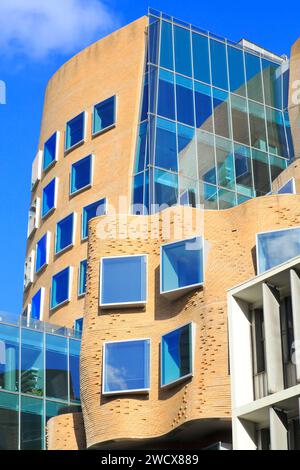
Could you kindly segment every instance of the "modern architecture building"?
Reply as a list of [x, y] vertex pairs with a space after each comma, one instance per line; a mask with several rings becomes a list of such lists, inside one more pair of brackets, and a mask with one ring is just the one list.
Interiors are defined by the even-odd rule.
[[[297, 365], [283, 366], [279, 353], [282, 336], [287, 337], [290, 320], [299, 321], [293, 310], [287, 310], [283, 331], [278, 330], [278, 308], [273, 290], [268, 283], [286, 282], [287, 298], [289, 272], [294, 273], [290, 304], [298, 300], [297, 266], [287, 264], [279, 276], [276, 265], [299, 255], [299, 248], [266, 252], [264, 233], [300, 227], [298, 158], [300, 154], [299, 109], [293, 86], [300, 74], [300, 41], [294, 44], [290, 58], [272, 53], [244, 39], [233, 42], [154, 10], [147, 15], [104, 38], [74, 56], [54, 74], [47, 86], [39, 145], [33, 167], [24, 286], [24, 321], [53, 323], [70, 329], [83, 323], [80, 359], [80, 391], [82, 415], [71, 412], [52, 417], [47, 424], [48, 449], [67, 449], [226, 448], [230, 447], [233, 414], [233, 447], [264, 447], [267, 439], [275, 449], [283, 433], [278, 408], [288, 412], [287, 420], [294, 431], [290, 446], [298, 445], [298, 427], [292, 419], [300, 417], [297, 405]], [[257, 302], [261, 321], [263, 312], [270, 316], [265, 335], [266, 368], [258, 378], [250, 365], [254, 348], [250, 348], [249, 317], [238, 307], [240, 298], [247, 303]], [[246, 380], [240, 385], [239, 372], [244, 356], [247, 366], [243, 371]], [[259, 437], [254, 439], [246, 428], [245, 421], [249, 422]], [[227, 290], [229, 290], [230, 334], [228, 341]], [[276, 371], [270, 372], [267, 365], [276, 357]], [[69, 384], [67, 404], [73, 404]], [[242, 342], [242, 351], [237, 351], [236, 342]], [[277, 339], [266, 340], [275, 331]], [[47, 402], [47, 388], [41, 403]], [[231, 375], [233, 399], [231, 404]], [[236, 325], [241, 325], [241, 336]]]

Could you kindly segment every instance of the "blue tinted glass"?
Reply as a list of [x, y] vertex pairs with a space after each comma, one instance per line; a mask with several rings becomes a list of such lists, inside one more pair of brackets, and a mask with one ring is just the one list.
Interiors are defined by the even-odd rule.
[[210, 83], [210, 73], [209, 60], [208, 37], [204, 36], [198, 34], [192, 33], [193, 55], [194, 78], [203, 82]]
[[268, 156], [266, 153], [252, 149], [252, 156], [253, 174], [254, 182], [255, 196], [259, 196], [264, 195], [271, 191], [270, 171], [269, 164]]
[[265, 124], [265, 111], [263, 106], [257, 103], [249, 102], [249, 110], [250, 132], [251, 146], [255, 147], [263, 151], [267, 151], [266, 125]]
[[198, 165], [198, 169], [199, 179], [205, 182], [209, 183], [216, 184], [216, 174], [215, 155], [214, 136], [203, 131], [197, 131], [197, 145]]
[[87, 264], [87, 260], [84, 260], [80, 262], [79, 273], [78, 292], [78, 295], [81, 295], [85, 293], [86, 291], [86, 280]]
[[[19, 371], [19, 328], [5, 325], [1, 323], [0, 334], [0, 349], [1, 353], [0, 370], [0, 388], [5, 390], [14, 392], [18, 390], [19, 386], [19, 381], [18, 377]], [[0, 401], [1, 399], [1, 393], [0, 395]]]
[[230, 46], [228, 46], [228, 55], [229, 71], [229, 75], [230, 91], [240, 95], [245, 96], [246, 92], [245, 87], [245, 79], [244, 66], [243, 51]]
[[64, 219], [57, 223], [56, 230], [56, 238], [55, 253], [58, 253], [73, 244], [73, 230], [74, 218], [74, 214], [70, 214], [70, 215], [64, 218]]
[[83, 208], [82, 225], [82, 239], [83, 239], [87, 238], [88, 234], [88, 223], [93, 217], [104, 215], [106, 210], [106, 199], [104, 198], [89, 205]]
[[42, 202], [42, 215], [43, 217], [49, 213], [55, 206], [55, 186], [56, 182], [55, 178], [43, 189]]
[[103, 258], [102, 261], [101, 284], [101, 305], [146, 302], [146, 279], [147, 261], [145, 256], [126, 256], [124, 257]]
[[158, 99], [158, 103], [157, 114], [166, 117], [170, 119], [175, 120], [175, 104], [174, 81], [174, 77], [172, 73], [166, 71], [161, 69], [159, 73], [159, 82]]
[[3, 431], [1, 434], [0, 451], [9, 450], [18, 450], [19, 438], [19, 394], [5, 393], [2, 391], [0, 395], [0, 423], [1, 429], [5, 430], [9, 430], [9, 432]]
[[260, 58], [252, 54], [246, 53], [245, 52], [246, 70], [247, 88], [248, 94], [248, 98], [256, 101], [263, 102], [263, 93], [262, 80], [261, 69]]
[[80, 380], [79, 373], [80, 351], [80, 341], [69, 339], [69, 365], [70, 369], [69, 373], [70, 389], [70, 400], [73, 401], [80, 402]]
[[43, 410], [43, 401], [39, 399], [21, 396], [21, 401], [20, 442], [20, 446], [21, 450], [42, 450], [45, 444], [44, 441], [44, 433]]
[[284, 110], [288, 108], [288, 104], [289, 86], [289, 78], [290, 74], [289, 72], [289, 68], [286, 68], [288, 69], [284, 71], [282, 75], [283, 90], [282, 99], [283, 100], [282, 107]]
[[115, 95], [105, 100], [98, 104], [94, 106], [93, 123], [93, 134], [97, 133], [110, 127], [115, 124]]
[[288, 145], [289, 149], [289, 159], [290, 161], [294, 159], [295, 155], [294, 154], [294, 147], [293, 140], [291, 132], [291, 128], [290, 123], [289, 114], [288, 112], [284, 112], [284, 120], [287, 138]]
[[56, 160], [56, 153], [57, 137], [57, 133], [54, 133], [47, 141], [44, 145], [44, 153], [43, 166], [43, 170], [46, 170], [49, 166], [50, 164]]
[[150, 90], [149, 91], [149, 112], [153, 114], [156, 114], [157, 96], [157, 88], [158, 72], [158, 68], [156, 67], [150, 67], [149, 78], [149, 86]]
[[235, 145], [234, 148], [235, 165], [236, 181], [236, 188], [237, 192], [249, 197], [253, 197], [253, 181], [252, 172], [251, 157], [250, 148], [237, 145]]
[[147, 132], [148, 124], [149, 123], [145, 122], [139, 126], [139, 133], [137, 139], [136, 155], [135, 160], [135, 173], [139, 173], [139, 172], [144, 170], [145, 166], [146, 155], [147, 147]]
[[83, 318], [79, 318], [75, 320], [74, 325], [74, 330], [77, 332], [81, 333], [83, 329]]
[[134, 177], [133, 192], [133, 205], [134, 205], [133, 209], [133, 213], [137, 215], [143, 214], [143, 204], [144, 184], [144, 173], [140, 173]]
[[259, 273], [263, 272], [287, 261], [292, 258], [300, 255], [300, 228], [292, 228], [294, 229], [289, 229], [257, 234], [258, 271]]
[[216, 156], [217, 164], [218, 184], [223, 187], [230, 189], [235, 189], [235, 177], [234, 162], [232, 145], [231, 141], [230, 141], [216, 137]]
[[211, 59], [212, 77], [212, 84], [217, 87], [227, 90], [228, 88], [227, 68], [226, 53], [226, 49], [224, 44], [214, 40], [210, 40]]
[[244, 98], [233, 95], [231, 95], [231, 106], [233, 138], [236, 142], [239, 142], [248, 146], [250, 141], [249, 138], [248, 115], [247, 108], [247, 102]]
[[46, 335], [46, 396], [52, 398], [64, 400], [68, 400], [68, 358], [67, 353], [68, 349], [67, 344], [67, 339], [63, 337], [47, 334]]
[[174, 25], [174, 33], [175, 55], [175, 65], [176, 71], [184, 75], [192, 76], [191, 55], [191, 44], [190, 31]]
[[294, 179], [291, 179], [281, 187], [277, 192], [279, 194], [284, 194], [288, 193], [295, 194], [295, 184]]
[[215, 133], [220, 136], [230, 138], [231, 136], [230, 118], [229, 101], [228, 103], [229, 98], [229, 94], [217, 89], [213, 89], [213, 95], [214, 117]]
[[157, 120], [156, 139], [155, 165], [162, 168], [169, 170], [177, 171], [177, 160], [176, 137], [176, 127], [175, 123], [159, 118]]
[[163, 246], [162, 247], [162, 252], [161, 267], [162, 271], [161, 276], [161, 288], [162, 292], [166, 292], [185, 287], [201, 284], [203, 281], [203, 254], [202, 237], [197, 237], [189, 240], [177, 242]]
[[277, 177], [287, 166], [287, 160], [273, 155], [269, 155], [269, 159], [271, 174], [271, 180], [274, 181]]
[[267, 105], [281, 109], [282, 107], [282, 75], [280, 72], [280, 65], [274, 63], [265, 59], [262, 59], [262, 66], [263, 78], [264, 90], [265, 102]]
[[197, 161], [196, 148], [195, 129], [185, 126], [179, 124], [177, 129], [178, 145], [179, 175], [194, 179], [197, 174]]
[[154, 182], [155, 192], [155, 204], [159, 206], [163, 205], [170, 206], [177, 204], [178, 198], [178, 178], [177, 174], [171, 173], [165, 171], [159, 170], [155, 170]]
[[150, 383], [149, 373], [150, 361], [150, 340], [137, 340], [135, 341], [127, 341], [104, 344], [105, 350], [104, 377], [104, 393], [122, 392], [138, 390], [145, 390], [149, 389]]
[[71, 170], [71, 194], [89, 186], [91, 184], [92, 168], [92, 156], [90, 155], [86, 157], [73, 164]]
[[47, 233], [37, 242], [36, 249], [36, 259], [35, 272], [38, 272], [47, 262]]
[[211, 88], [209, 86], [195, 82], [195, 100], [196, 122], [196, 127], [205, 130], [209, 132], [213, 132], [212, 104], [211, 92]]
[[164, 386], [177, 381], [192, 374], [192, 323], [162, 336], [161, 348], [161, 385]]
[[219, 199], [219, 209], [226, 209], [232, 207], [236, 205], [236, 196], [234, 192], [223, 189], [219, 189], [218, 193]]
[[205, 183], [201, 184], [201, 195], [200, 193], [201, 202], [204, 206], [205, 209], [218, 209], [218, 200], [217, 187], [213, 185]]
[[26, 329], [22, 329], [21, 358], [21, 392], [42, 397], [44, 388], [44, 365], [43, 342], [43, 333]]
[[269, 152], [278, 155], [288, 158], [288, 150], [286, 138], [284, 125], [283, 116], [282, 112], [266, 107], [267, 128], [268, 134], [268, 148]]
[[66, 139], [65, 146], [66, 150], [70, 149], [71, 148], [82, 141], [84, 138], [84, 132], [85, 116], [84, 112], [83, 112], [68, 122], [66, 126]]
[[194, 126], [194, 105], [193, 90], [192, 81], [186, 78], [176, 75], [176, 93], [177, 115], [177, 119], [178, 121], [191, 126]]
[[42, 291], [43, 290], [39, 289], [36, 294], [32, 297], [31, 308], [31, 317], [32, 319], [41, 320], [42, 313], [41, 310], [42, 304], [41, 306], [42, 300]]
[[162, 21], [161, 24], [161, 38], [160, 61], [160, 65], [168, 69], [173, 70], [173, 55], [172, 32], [172, 24], [164, 21]]
[[70, 268], [68, 267], [58, 273], [52, 277], [51, 300], [51, 308], [54, 308], [64, 302], [69, 300], [69, 286]]
[[147, 72], [144, 77], [144, 83], [143, 92], [142, 105], [141, 116], [140, 120], [143, 121], [147, 119], [148, 115], [148, 107], [149, 91], [149, 87], [148, 83], [149, 79], [149, 75]]
[[148, 30], [148, 35], [149, 53], [148, 51], [149, 61], [153, 64], [158, 64], [159, 41], [160, 29], [160, 22], [159, 20], [155, 20], [149, 25]]

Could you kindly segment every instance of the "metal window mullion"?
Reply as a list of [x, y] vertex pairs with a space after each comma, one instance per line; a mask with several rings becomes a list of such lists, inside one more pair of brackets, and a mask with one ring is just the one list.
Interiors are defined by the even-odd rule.
[[247, 114], [248, 128], [249, 143], [250, 155], [251, 175], [252, 183], [252, 197], [256, 197], [256, 193], [254, 179], [253, 157], [252, 147], [251, 136], [250, 115], [249, 103], [248, 92], [248, 83], [246, 71], [246, 62], [244, 50], [242, 51], [243, 59], [244, 72], [245, 80], [245, 93]]
[[191, 29], [190, 32], [190, 39], [191, 51], [192, 73], [192, 79], [193, 95], [194, 117], [194, 133], [195, 151], [195, 155], [197, 171], [196, 176], [196, 184], [198, 188], [198, 199], [197, 204], [200, 204], [200, 181], [198, 157], [197, 133], [196, 116], [196, 108], [195, 91], [195, 87], [194, 66], [194, 60], [193, 39], [193, 33]]
[[230, 83], [229, 67], [228, 52], [228, 48], [227, 39], [225, 43], [226, 63], [227, 69], [228, 89], [228, 93], [229, 113], [230, 113], [229, 120], [231, 135], [231, 139], [230, 137], [231, 142], [232, 152], [233, 168], [234, 180], [234, 184], [235, 200], [236, 206], [238, 202], [237, 200], [237, 196], [236, 175], [235, 166], [234, 145], [233, 129], [232, 112], [232, 106], [231, 102]]
[[262, 83], [263, 103], [264, 111], [265, 123], [266, 133], [267, 149], [268, 165], [270, 184], [270, 191], [272, 191], [272, 176], [271, 172], [270, 153], [269, 144], [268, 127], [267, 112], [266, 114], [267, 108], [265, 98], [264, 78], [263, 74], [262, 59], [260, 55], [259, 59], [260, 61], [261, 77]]

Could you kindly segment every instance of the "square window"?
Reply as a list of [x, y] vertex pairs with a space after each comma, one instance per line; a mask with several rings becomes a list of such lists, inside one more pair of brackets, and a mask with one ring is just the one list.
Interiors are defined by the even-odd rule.
[[108, 257], [102, 258], [101, 263], [100, 296], [100, 306], [104, 308], [115, 307], [121, 307], [142, 306], [146, 304], [147, 290], [147, 255], [131, 255], [133, 256]]
[[171, 298], [175, 298], [193, 289], [202, 285], [204, 281], [203, 256], [203, 241], [202, 237], [196, 237], [178, 242], [174, 242], [161, 246], [161, 294], [165, 294]]
[[82, 261], [81, 260], [79, 268], [78, 287], [78, 296], [84, 295], [86, 292], [86, 279], [87, 265], [87, 261], [86, 259]]
[[39, 218], [40, 202], [40, 198], [35, 198], [32, 202], [30, 206], [28, 217], [28, 226], [27, 237], [30, 237], [35, 231], [38, 228], [39, 224]]
[[92, 155], [90, 155], [72, 164], [71, 171], [71, 177], [70, 186], [71, 184], [70, 193], [73, 194], [78, 192], [91, 186], [92, 180]]
[[139, 340], [134, 340], [114, 342], [106, 342], [103, 346], [103, 394], [142, 393], [148, 393], [150, 385], [150, 339], [141, 339]]
[[194, 339], [193, 324], [189, 323], [162, 336], [161, 349], [161, 386], [164, 387], [180, 382], [192, 376], [193, 374], [193, 345]]
[[56, 178], [55, 178], [43, 189], [42, 200], [42, 217], [44, 217], [49, 214], [55, 209], [56, 205], [56, 193], [57, 189]]
[[105, 130], [107, 130], [115, 125], [116, 103], [115, 95], [101, 102], [94, 106], [93, 119], [93, 136]]
[[74, 237], [75, 217], [74, 212], [57, 223], [56, 228], [56, 232], [55, 253], [57, 254], [65, 250], [70, 247], [74, 244]]
[[83, 208], [82, 221], [82, 240], [86, 239], [88, 236], [88, 223], [93, 217], [104, 215], [106, 212], [106, 198], [104, 198], [100, 200], [88, 205]]
[[59, 272], [52, 277], [51, 300], [51, 309], [53, 309], [63, 304], [64, 304], [70, 300], [71, 275], [71, 269], [72, 268], [68, 267], [63, 270]]
[[46, 232], [44, 236], [37, 242], [36, 247], [36, 256], [35, 271], [36, 273], [42, 269], [42, 268], [48, 264], [48, 260], [50, 244], [50, 232]]
[[44, 297], [44, 288], [40, 288], [37, 292], [32, 298], [31, 305], [31, 319], [39, 320], [42, 321], [43, 317]]
[[59, 134], [60, 133], [56, 132], [45, 142], [44, 147], [43, 169], [43, 171], [46, 171], [53, 163], [57, 161], [58, 148]]
[[83, 142], [85, 137], [85, 112], [83, 112], [74, 118], [67, 122], [66, 127], [66, 132], [65, 149], [66, 151], [71, 149]]
[[32, 284], [34, 276], [34, 263], [35, 253], [33, 249], [28, 256], [25, 261], [24, 272], [24, 290], [25, 290]]
[[296, 228], [290, 228], [267, 232], [258, 233], [256, 242], [257, 252], [257, 265], [258, 275], [295, 257], [300, 256], [300, 227]]

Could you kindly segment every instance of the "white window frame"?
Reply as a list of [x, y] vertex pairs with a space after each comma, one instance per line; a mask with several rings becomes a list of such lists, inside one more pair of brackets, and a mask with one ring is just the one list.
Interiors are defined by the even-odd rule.
[[[100, 216], [101, 215], [96, 215], [89, 220], [91, 220], [97, 217], [101, 217], [108, 214], [108, 201], [107, 197], [102, 197], [102, 198], [95, 200], [97, 201], [92, 201], [84, 206], [82, 209], [81, 214], [81, 241], [85, 241], [88, 239], [88, 235], [85, 237], [83, 237], [83, 231], [84, 209], [88, 207], [96, 202], [98, 202], [103, 199], [104, 199], [105, 203], [104, 206], [104, 213]], [[90, 221], [88, 221], [87, 226], [89, 222]]]
[[[39, 226], [40, 210], [40, 198], [38, 197], [36, 197], [32, 202], [30, 205], [28, 216], [28, 223], [27, 234], [27, 238], [30, 238], [34, 233]], [[33, 227], [32, 227], [30, 231], [30, 210], [35, 207], [35, 214]]]
[[[151, 387], [151, 365], [152, 367], [151, 360], [151, 338], [135, 338], [133, 339], [107, 341], [103, 342], [102, 347], [102, 396], [122, 395], [127, 394], [125, 395], [138, 394], [149, 394]], [[148, 341], [149, 353], [149, 387], [143, 389], [125, 390], [121, 390], [105, 392], [105, 371], [106, 345], [108, 344], [130, 342], [135, 342], [138, 341]]]
[[[81, 158], [71, 164], [71, 169], [69, 179], [69, 196], [72, 197], [86, 190], [91, 188], [93, 184], [94, 174], [94, 154], [88, 154], [90, 155], [86, 155], [86, 157]], [[88, 157], [92, 158], [91, 159], [90, 178], [90, 183], [83, 187], [73, 192], [72, 191], [72, 173], [73, 165]]]
[[86, 292], [82, 293], [79, 292], [80, 284], [80, 271], [81, 263], [88, 260], [86, 259], [88, 258], [85, 258], [83, 259], [79, 262], [78, 273], [77, 291], [77, 293], [78, 298], [81, 298], [85, 296], [86, 294]]
[[32, 302], [31, 300], [30, 307], [30, 312], [29, 317], [31, 321], [43, 321], [44, 319], [44, 314], [45, 296], [45, 287], [41, 287], [32, 295], [31, 299], [36, 295], [39, 290], [41, 290], [41, 294], [40, 309], [40, 316], [39, 320], [35, 319], [34, 320], [31, 316], [32, 312]]
[[[100, 261], [100, 272], [99, 293], [99, 305], [102, 309], [119, 308], [141, 307], [145, 307], [148, 301], [148, 254], [144, 253], [139, 254], [135, 254], [131, 255], [131, 254], [126, 255], [108, 256], [102, 257]], [[129, 302], [121, 302], [111, 303], [107, 304], [102, 302], [102, 287], [103, 265], [103, 260], [108, 259], [113, 259], [128, 258], [131, 257], [145, 257], [146, 269], [146, 278], [145, 280], [146, 284], [145, 297], [145, 301]]]
[[35, 261], [35, 270], [34, 268], [35, 275], [38, 275], [43, 269], [49, 265], [50, 253], [51, 236], [51, 232], [49, 231], [48, 231], [37, 241], [35, 249], [37, 254], [37, 245], [38, 243], [45, 234], [46, 236], [46, 260], [45, 264], [36, 271], [36, 258]]
[[[69, 303], [71, 300], [72, 285], [73, 279], [73, 266], [66, 266], [66, 267], [55, 273], [53, 275], [51, 279], [51, 283], [50, 296], [49, 301], [50, 299], [50, 310], [51, 312], [55, 311], [59, 308]], [[54, 277], [62, 271], [63, 271], [67, 268], [69, 268], [69, 280], [68, 291], [68, 295], [67, 299], [64, 300], [58, 304], [52, 307], [51, 302], [52, 304], [52, 295], [53, 281], [53, 277]]]
[[[64, 146], [64, 151], [65, 155], [67, 154], [76, 148], [80, 146], [86, 142], [87, 132], [87, 123], [88, 115], [87, 111], [84, 110], [75, 115], [69, 119], [67, 121], [65, 127]], [[83, 139], [78, 142], [72, 146], [68, 148], [66, 148], [67, 142], [67, 127], [68, 123], [77, 117], [82, 114], [84, 115], [83, 134]]]
[[51, 134], [49, 138], [44, 142], [44, 147], [46, 143], [54, 134], [56, 134], [56, 138], [55, 155], [55, 159], [44, 169], [43, 170], [44, 164], [44, 152], [43, 150], [42, 169], [44, 174], [48, 172], [56, 163], [58, 160], [59, 151], [60, 139], [61, 134], [60, 131], [56, 131], [52, 134]]
[[[105, 98], [94, 105], [93, 104], [92, 121], [92, 138], [96, 137], [116, 127], [117, 119], [117, 111], [118, 107], [117, 104], [118, 96], [119, 95], [116, 94], [112, 95], [107, 98]], [[98, 131], [94, 132], [94, 122], [95, 108], [99, 105], [103, 103], [105, 101], [114, 97], [114, 123]]]
[[34, 191], [38, 183], [41, 179], [42, 171], [43, 151], [39, 149], [33, 161], [32, 166], [31, 185], [31, 191]]
[[[77, 221], [77, 214], [76, 212], [72, 212], [61, 219], [56, 223], [55, 233], [54, 248], [54, 252], [55, 256], [58, 256], [62, 254], [74, 246], [75, 242], [76, 227]], [[72, 235], [72, 239], [71, 243], [62, 249], [58, 251], [56, 251], [57, 233], [57, 225], [66, 218], [72, 215], [73, 215], [73, 222]]]
[[[27, 257], [26, 257], [24, 269], [24, 279], [23, 290], [26, 291], [32, 284], [34, 280], [35, 266], [35, 251], [33, 248], [29, 253]], [[29, 273], [28, 278], [29, 279], [26, 285], [25, 281], [25, 277], [27, 272], [26, 267], [26, 265], [28, 258], [31, 258], [31, 264]]]
[[[54, 176], [42, 190], [41, 212], [41, 219], [44, 220], [48, 217], [55, 211], [57, 207], [58, 190], [59, 178]], [[54, 206], [44, 215], [42, 214], [43, 206], [43, 193], [45, 188], [51, 183], [54, 178], [55, 182], [54, 199]]]

